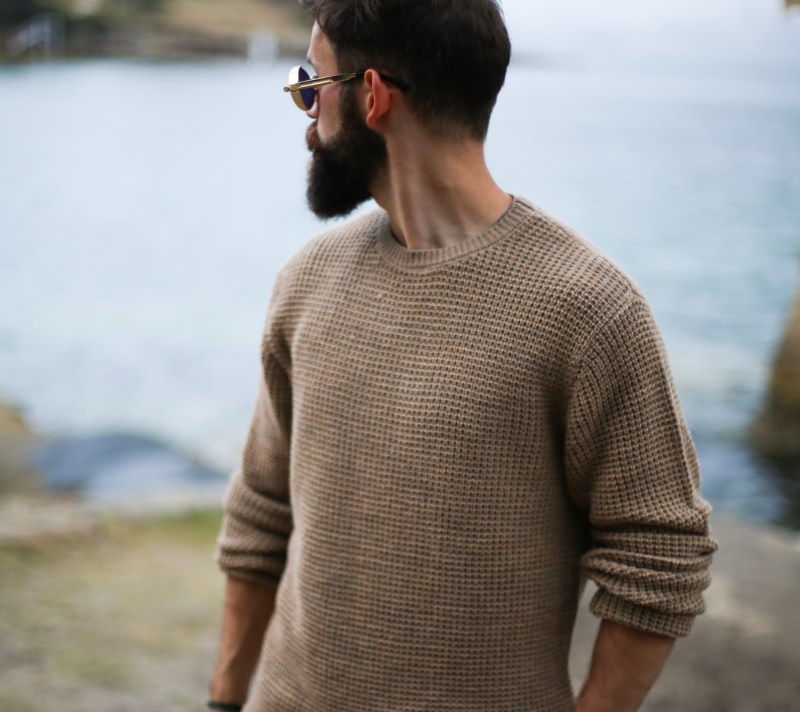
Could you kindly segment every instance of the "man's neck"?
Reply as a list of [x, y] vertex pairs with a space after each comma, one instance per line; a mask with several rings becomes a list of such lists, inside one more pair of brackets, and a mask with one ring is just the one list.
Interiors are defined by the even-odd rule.
[[477, 141], [450, 142], [423, 133], [402, 140], [386, 141], [389, 156], [387, 169], [373, 187], [374, 198], [388, 213], [395, 238], [411, 251], [427, 250], [451, 246], [480, 234], [493, 225], [508, 209], [511, 199], [494, 181], [486, 167], [482, 143]]

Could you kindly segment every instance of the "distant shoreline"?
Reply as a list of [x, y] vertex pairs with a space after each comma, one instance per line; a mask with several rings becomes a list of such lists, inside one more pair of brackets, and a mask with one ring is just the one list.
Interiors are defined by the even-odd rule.
[[35, 62], [43, 58], [135, 58], [165, 60], [220, 58], [272, 59], [281, 56], [301, 56], [305, 54], [308, 38], [308, 19], [295, 3], [288, 0], [240, 0], [224, 6], [211, 0], [196, 0], [190, 5], [172, 0], [157, 0], [128, 4], [122, 7], [100, 2], [87, 14], [84, 4], [63, 2], [56, 5], [44, 0], [31, 0], [26, 12], [0, 12], [0, 65]]
[[[228, 58], [232, 59], [271, 60], [281, 57], [304, 57], [307, 39], [293, 34], [287, 35], [265, 32], [245, 36], [235, 35], [223, 36], [192, 33], [140, 32], [114, 32], [88, 42], [77, 41], [69, 45], [47, 51], [34, 50], [16, 57], [0, 52], [0, 65], [36, 64], [44, 60], [101, 59], [140, 59], [174, 61]], [[4, 38], [0, 33], [0, 43], [5, 45]]]

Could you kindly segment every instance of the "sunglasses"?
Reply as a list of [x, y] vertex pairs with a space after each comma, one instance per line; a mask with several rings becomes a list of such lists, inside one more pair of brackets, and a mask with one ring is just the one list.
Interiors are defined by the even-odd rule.
[[[300, 65], [290, 69], [287, 86], [282, 87], [284, 92], [290, 92], [297, 107], [304, 112], [311, 110], [314, 105], [319, 88], [325, 85], [362, 78], [366, 72], [344, 73], [322, 77], [311, 77], [306, 69]], [[410, 88], [408, 84], [383, 73], [378, 72], [379, 76], [386, 82], [393, 85], [402, 91], [408, 91]]]

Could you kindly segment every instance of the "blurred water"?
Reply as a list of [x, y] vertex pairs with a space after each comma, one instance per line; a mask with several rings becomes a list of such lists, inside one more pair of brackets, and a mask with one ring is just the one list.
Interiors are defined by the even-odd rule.
[[[22, 405], [35, 427], [57, 436], [85, 436], [112, 431], [140, 433], [162, 439], [226, 471], [236, 463], [255, 395], [260, 331], [275, 271], [320, 227], [304, 207], [305, 119], [280, 90], [288, 65], [265, 66], [232, 62], [193, 64], [99, 61], [0, 68], [0, 396]], [[705, 494], [716, 504], [754, 519], [799, 524], [789, 479], [753, 458], [741, 443], [742, 433], [759, 402], [769, 362], [798, 279], [800, 235], [800, 76], [794, 67], [754, 72], [659, 70], [632, 65], [557, 62], [549, 65], [514, 64], [496, 112], [487, 149], [491, 167], [504, 188], [525, 196], [579, 229], [624, 267], [645, 288], [662, 327], [683, 401], [703, 461]]]

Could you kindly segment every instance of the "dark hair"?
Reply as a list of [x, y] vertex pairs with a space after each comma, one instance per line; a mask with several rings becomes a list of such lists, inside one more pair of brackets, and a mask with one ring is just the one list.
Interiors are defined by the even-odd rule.
[[510, 42], [498, 0], [310, 0], [305, 4], [334, 48], [340, 72], [375, 68], [404, 81], [411, 87], [406, 94], [410, 107], [435, 131], [443, 133], [461, 129], [478, 140], [485, 138], [494, 104], [504, 82], [511, 51]]

